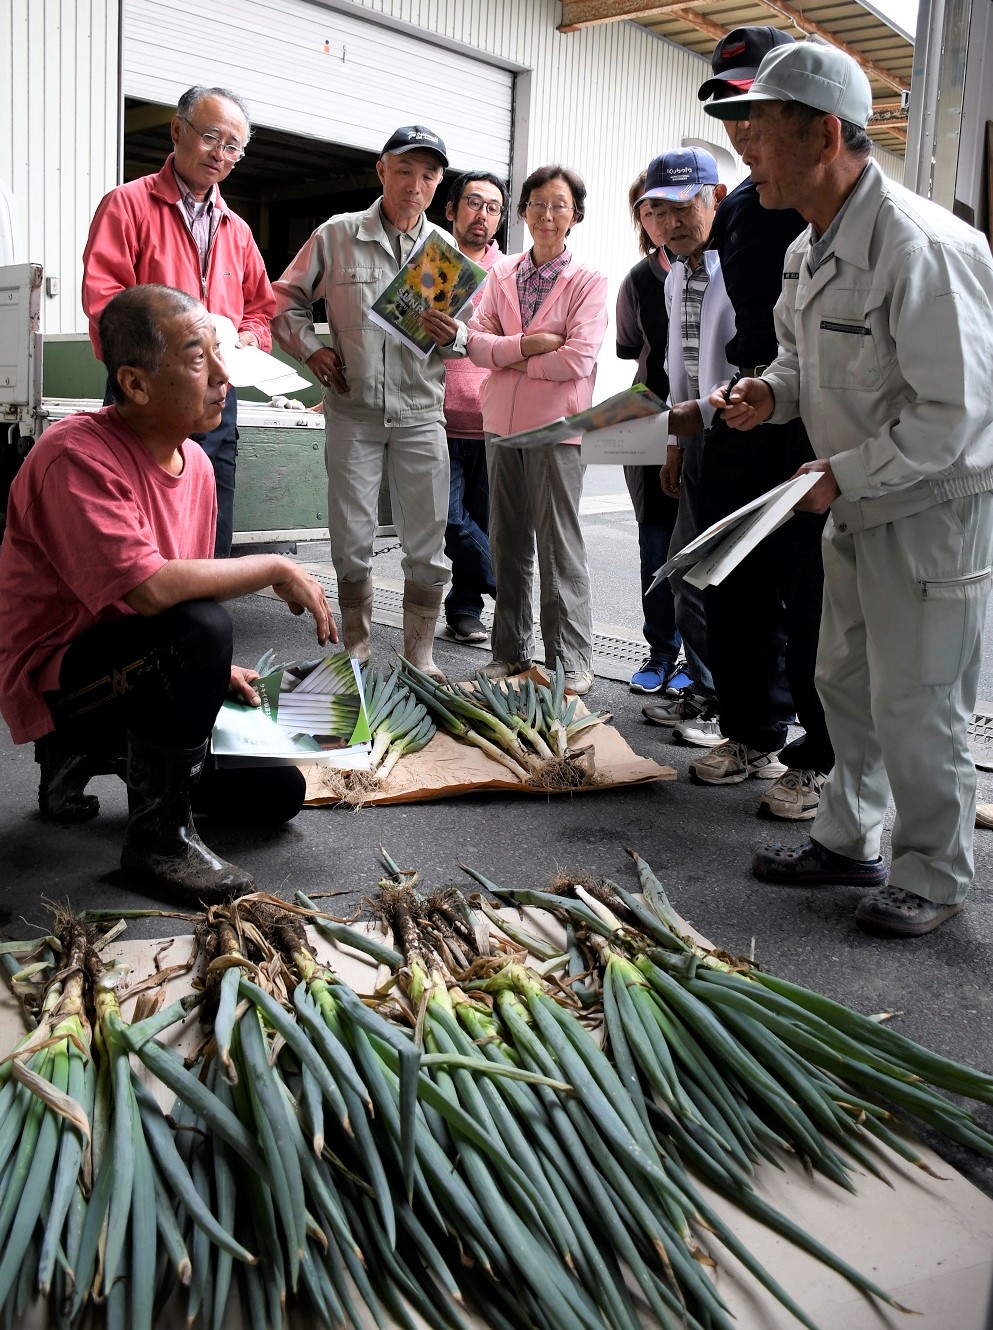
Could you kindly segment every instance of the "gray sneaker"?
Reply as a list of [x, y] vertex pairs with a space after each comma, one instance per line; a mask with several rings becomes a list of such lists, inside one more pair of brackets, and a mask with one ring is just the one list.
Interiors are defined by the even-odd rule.
[[678, 726], [685, 722], [693, 720], [702, 715], [708, 706], [708, 699], [703, 695], [688, 692], [678, 697], [668, 697], [663, 701], [646, 704], [642, 709], [642, 713], [646, 720], [654, 724], [664, 726]]
[[826, 778], [823, 773], [806, 769], [788, 769], [760, 798], [757, 811], [759, 816], [787, 820], [811, 820], [816, 816], [821, 792]]
[[689, 764], [689, 774], [694, 780], [704, 783], [717, 785], [742, 783], [750, 778], [769, 779], [775, 780], [784, 775], [787, 769], [778, 759], [778, 753], [771, 753], [748, 749], [744, 743], [728, 740], [706, 755], [695, 760]]
[[689, 718], [676, 727], [673, 732], [674, 738], [685, 744], [706, 748], [714, 748], [725, 743], [726, 739], [720, 728], [720, 719], [715, 705], [711, 702], [697, 717]]

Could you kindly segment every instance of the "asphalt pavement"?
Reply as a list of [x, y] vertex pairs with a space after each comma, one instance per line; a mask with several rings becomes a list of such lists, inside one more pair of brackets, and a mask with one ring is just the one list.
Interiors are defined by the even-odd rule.
[[[628, 691], [626, 665], [599, 679], [586, 702], [613, 715], [616, 728], [637, 752], [676, 768], [678, 780], [571, 796], [531, 797], [480, 795], [442, 802], [379, 807], [306, 809], [285, 830], [238, 831], [201, 824], [203, 838], [219, 853], [253, 872], [259, 886], [290, 898], [296, 889], [333, 892], [336, 911], [349, 915], [375, 886], [381, 870], [380, 846], [404, 867], [416, 867], [428, 887], [462, 882], [460, 859], [502, 884], [544, 883], [560, 871], [586, 871], [635, 885], [629, 846], [649, 861], [679, 911], [713, 942], [867, 1013], [892, 1013], [892, 1027], [946, 1055], [993, 1072], [993, 888], [993, 832], [976, 832], [976, 879], [965, 910], [928, 939], [898, 942], [870, 938], [853, 925], [856, 890], [776, 888], [757, 883], [748, 871], [753, 846], [767, 838], [795, 844], [806, 834], [803, 825], [773, 824], [756, 818], [760, 781], [724, 788], [694, 786], [685, 773], [696, 750], [670, 742], [670, 732], [645, 723], [640, 712], [645, 699]], [[96, 821], [72, 828], [43, 824], [38, 817], [36, 771], [30, 746], [16, 748], [0, 726], [0, 866], [0, 932], [7, 937], [24, 937], [46, 926], [45, 901], [68, 898], [75, 907], [133, 908], [150, 903], [120, 880], [117, 864], [126, 816], [125, 787], [110, 776], [91, 783], [103, 806]], [[593, 579], [594, 619], [607, 636], [636, 645], [640, 628], [636, 526], [618, 468], [589, 469], [583, 519]], [[269, 595], [254, 595], [232, 605], [238, 662], [251, 665], [271, 645], [281, 657], [313, 656], [315, 643], [307, 625]], [[470, 677], [489, 654], [441, 636], [436, 643], [436, 660], [453, 678]], [[931, 1141], [949, 1160], [993, 1196], [993, 1165]], [[395, 539], [377, 539], [376, 586], [399, 585], [402, 575]], [[402, 640], [394, 616], [377, 616], [373, 637], [374, 658], [386, 664]], [[130, 936], [161, 936], [189, 929], [172, 918], [131, 920]], [[299, 548], [298, 557], [309, 564], [328, 565], [328, 546]], [[992, 647], [988, 647], [980, 696], [993, 697]], [[993, 800], [993, 775], [980, 771], [980, 799]], [[993, 1130], [993, 1110], [980, 1110], [981, 1120]]]

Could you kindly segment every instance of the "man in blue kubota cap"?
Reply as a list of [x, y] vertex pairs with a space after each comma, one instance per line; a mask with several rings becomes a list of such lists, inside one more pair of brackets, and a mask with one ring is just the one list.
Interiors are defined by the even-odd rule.
[[[734, 785], [771, 773], [766, 754], [779, 752], [778, 762], [786, 768], [758, 799], [759, 815], [802, 822], [814, 818], [824, 781], [833, 764], [833, 752], [814, 678], [823, 582], [820, 543], [824, 514], [796, 515], [754, 549], [726, 579], [703, 592], [717, 718], [682, 716], [677, 723], [683, 741], [716, 744], [689, 767], [691, 778], [708, 786]], [[781, 292], [784, 253], [806, 223], [793, 209], [770, 211], [762, 207], [754, 181], [749, 176], [727, 195], [717, 215], [712, 238], [734, 313], [735, 329], [726, 353], [740, 375], [752, 376], [777, 355], [773, 310]], [[701, 472], [701, 522], [704, 528], [791, 477], [813, 454], [801, 420], [765, 425], [748, 436], [728, 427], [718, 411], [706, 435]], [[749, 90], [766, 53], [793, 44], [793, 39], [773, 26], [736, 28], [717, 44], [712, 59], [712, 76], [700, 87], [699, 96], [722, 100]], [[750, 125], [744, 120], [724, 121], [734, 151], [742, 153]], [[795, 712], [803, 732], [786, 746], [788, 722]]]
[[[744, 377], [730, 392], [723, 419], [737, 430], [802, 418], [816, 458], [802, 467], [820, 477], [799, 506], [828, 514], [823, 541], [825, 588], [816, 676], [835, 752], [835, 766], [824, 785], [809, 839], [798, 846], [765, 845], [755, 856], [752, 869], [761, 880], [792, 885], [851, 885], [869, 888], [855, 911], [860, 926], [887, 937], [921, 937], [960, 912], [972, 880], [976, 777], [966, 731], [976, 701], [993, 553], [993, 259], [985, 237], [943, 209], [888, 180], [870, 157], [871, 85], [855, 60], [817, 37], [768, 52], [749, 91], [706, 106], [716, 117], [750, 122], [743, 155], [764, 208], [795, 208], [809, 225], [786, 253], [782, 295], [776, 308], [777, 358], [759, 375]], [[896, 807], [889, 871], [879, 852], [890, 793]]]

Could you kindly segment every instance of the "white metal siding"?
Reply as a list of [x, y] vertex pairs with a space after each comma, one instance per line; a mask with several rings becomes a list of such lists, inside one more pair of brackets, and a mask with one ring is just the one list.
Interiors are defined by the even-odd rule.
[[[527, 122], [526, 163], [515, 160], [514, 181], [518, 185], [528, 170], [554, 160], [579, 169], [589, 189], [586, 219], [569, 240], [576, 254], [608, 275], [611, 306], [622, 277], [639, 257], [636, 237], [627, 208], [627, 186], [653, 156], [687, 141], [719, 149], [718, 160], [724, 160], [729, 144], [721, 124], [705, 113], [696, 92], [709, 72], [709, 61], [656, 37], [634, 22], [612, 22], [561, 35], [556, 29], [562, 10], [557, 0], [327, 0], [338, 10], [362, 8], [382, 15], [384, 20], [414, 25], [529, 68], [529, 102], [518, 107], [518, 117]], [[597, 397], [629, 383], [632, 366], [613, 357], [614, 336], [611, 324], [600, 359]], [[874, 153], [886, 173], [902, 179], [902, 159], [888, 153]], [[739, 167], [721, 176], [729, 186], [738, 182], [743, 172]], [[518, 249], [528, 242], [522, 227], [516, 233]]]
[[[556, 0], [359, 0], [362, 7], [390, 19], [410, 23], [529, 67], [529, 102], [517, 110], [527, 121], [526, 162], [515, 158], [514, 183], [518, 187], [528, 170], [547, 162], [560, 162], [579, 170], [588, 187], [586, 218], [568, 242], [578, 256], [608, 276], [611, 323], [599, 361], [596, 396], [604, 396], [630, 382], [634, 366], [614, 358], [613, 305], [621, 279], [640, 256], [627, 204], [628, 185], [656, 154], [689, 141], [727, 151], [729, 141], [721, 124], [704, 113], [696, 91], [709, 71], [709, 63], [690, 52], [658, 39], [633, 22], [613, 22], [562, 35], [556, 29], [562, 9]], [[515, 248], [523, 248], [530, 240], [521, 225], [514, 231]], [[742, 177], [737, 164], [724, 180], [731, 187]]]
[[42, 330], [53, 333], [85, 328], [78, 302], [82, 272], [81, 255], [90, 219], [105, 190], [116, 182], [118, 123], [118, 5], [104, 0], [0, 0], [0, 50], [9, 50], [9, 79], [0, 80], [0, 176], [13, 191], [17, 209], [17, 247], [24, 260], [42, 264], [48, 277], [58, 280], [58, 296], [42, 296]]
[[[196, 83], [228, 86], [244, 97], [257, 124], [378, 153], [395, 127], [416, 122], [436, 129], [445, 139], [452, 167], [478, 167], [506, 175], [509, 167], [513, 78], [507, 70], [366, 18], [340, 14], [302, 0], [125, 0], [123, 63], [124, 94], [173, 106], [184, 89]], [[223, 35], [205, 51], [204, 34]]]

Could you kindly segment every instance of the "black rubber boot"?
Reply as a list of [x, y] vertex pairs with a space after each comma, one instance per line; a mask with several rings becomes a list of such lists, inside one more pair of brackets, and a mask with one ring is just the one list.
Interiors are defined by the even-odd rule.
[[130, 812], [121, 859], [122, 870], [158, 895], [195, 908], [202, 904], [218, 903], [255, 888], [250, 874], [218, 857], [201, 841], [192, 819], [190, 797], [207, 757], [208, 743], [189, 749], [162, 749], [129, 734], [127, 778]]
[[34, 743], [35, 759], [40, 768], [38, 800], [43, 819], [63, 823], [76, 823], [91, 819], [98, 815], [100, 806], [97, 796], [84, 794], [86, 785], [92, 777], [103, 774], [116, 774], [124, 778], [124, 763], [69, 751], [56, 733], [50, 733]]

